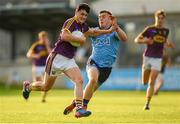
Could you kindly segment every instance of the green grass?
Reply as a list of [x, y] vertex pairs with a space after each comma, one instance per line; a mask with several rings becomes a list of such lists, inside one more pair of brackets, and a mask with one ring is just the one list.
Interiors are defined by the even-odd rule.
[[89, 124], [117, 123], [148, 124], [158, 124], [156, 123], [165, 124], [172, 124], [170, 123], [179, 124], [180, 122], [180, 92], [160, 92], [159, 96], [154, 96], [152, 100], [151, 109], [150, 111], [143, 111], [142, 108], [144, 104], [145, 91], [97, 91], [89, 105], [89, 110], [91, 110], [92, 114], [90, 117], [77, 119], [74, 116], [74, 112], [66, 116], [62, 115], [64, 107], [69, 104], [73, 97], [73, 90], [68, 90], [54, 89], [49, 92], [46, 103], [41, 103], [41, 97], [39, 92], [32, 92], [29, 100], [27, 102], [22, 98], [20, 89], [16, 89], [6, 90], [0, 87], [0, 123], [82, 123]]

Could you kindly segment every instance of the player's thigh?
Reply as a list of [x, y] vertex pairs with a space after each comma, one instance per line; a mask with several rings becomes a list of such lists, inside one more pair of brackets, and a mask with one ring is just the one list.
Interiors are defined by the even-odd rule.
[[43, 77], [41, 76], [36, 76], [35, 79], [35, 81], [42, 81], [43, 79]]
[[156, 79], [157, 82], [161, 84], [163, 84], [164, 80], [164, 74], [163, 73], [159, 73]]
[[51, 89], [56, 80], [57, 76], [52, 76], [48, 75], [45, 71], [44, 78], [44, 82], [43, 80], [44, 86], [44, 88], [47, 92], [47, 90]]
[[69, 78], [75, 83], [82, 83], [83, 82], [83, 78], [80, 71], [79, 67], [75, 67], [71, 68], [67, 69], [69, 70], [64, 71], [64, 74]]
[[97, 68], [92, 66], [93, 67], [88, 68], [87, 71], [88, 77], [90, 81], [94, 82], [98, 82], [99, 72]]
[[162, 59], [160, 58], [151, 58], [151, 68], [150, 79], [150, 83], [154, 83], [161, 69], [161, 65]]
[[148, 83], [151, 70], [143, 66], [142, 67], [142, 83]]
[[142, 82], [143, 84], [147, 84], [148, 83], [151, 70], [151, 58], [146, 56], [143, 56], [143, 60], [142, 71]]
[[154, 84], [156, 80], [159, 73], [159, 70], [152, 69], [150, 74], [149, 81], [150, 84]]

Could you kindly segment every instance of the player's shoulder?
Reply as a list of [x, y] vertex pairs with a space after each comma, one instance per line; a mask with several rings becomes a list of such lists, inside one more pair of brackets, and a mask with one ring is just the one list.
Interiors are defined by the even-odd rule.
[[[160, 29], [156, 27], [155, 24], [151, 24], [153, 25], [149, 25], [145, 28], [152, 29]], [[165, 27], [163, 27], [162, 30], [170, 31], [169, 30], [169, 29]]]
[[75, 20], [75, 18], [73, 17], [69, 18], [64, 22], [76, 21]]
[[39, 45], [39, 43], [40, 42], [36, 41], [32, 44], [32, 47], [35, 47]]
[[153, 24], [146, 26], [146, 29], [151, 29], [156, 28], [154, 24]]
[[76, 17], [74, 17], [67, 19], [64, 23], [63, 28], [68, 29], [73, 26], [75, 26], [77, 22], [75, 18]]
[[36, 41], [31, 45], [30, 49], [34, 49], [39, 45], [38, 41]]
[[74, 17], [73, 17], [68, 19], [64, 22], [67, 24], [71, 24], [77, 21], [76, 20]]

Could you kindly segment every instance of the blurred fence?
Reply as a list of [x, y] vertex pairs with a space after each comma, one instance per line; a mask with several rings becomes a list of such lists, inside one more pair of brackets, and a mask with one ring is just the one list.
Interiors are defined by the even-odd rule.
[[[139, 68], [127, 68], [125, 69], [113, 69], [111, 74], [109, 78], [100, 88], [102, 90], [142, 90], [146, 89], [147, 86], [143, 86], [141, 83], [141, 69]], [[165, 73], [164, 76], [164, 80], [165, 80], [164, 84], [162, 88], [162, 90], [180, 90], [180, 67], [176, 68], [168, 68]], [[84, 84], [87, 84], [88, 80], [87, 75], [85, 70], [82, 71], [82, 72], [84, 80]], [[66, 78], [65, 83], [67, 88], [73, 88], [73, 84], [67, 79]]]
[[[32, 79], [32, 66], [30, 65], [26, 66], [28, 65], [17, 65], [19, 66], [15, 65], [13, 65], [8, 66], [0, 67], [0, 83], [3, 82], [4, 82], [7, 88], [13, 86], [11, 85], [22, 86], [22, 82], [25, 80], [29, 80], [31, 83]], [[58, 77], [54, 86], [54, 87], [59, 88], [66, 88], [64, 83], [66, 82], [64, 80], [65, 76], [63, 75], [59, 77]]]
[[[110, 76], [106, 82], [99, 88], [102, 90], [142, 90], [146, 89], [147, 86], [142, 85], [141, 82], [141, 69], [139, 68], [114, 68]], [[0, 67], [0, 80], [6, 83], [7, 86], [14, 85], [14, 84], [17, 85], [21, 86], [24, 79], [25, 80], [32, 80], [31, 67], [32, 66], [11, 66], [7, 67]], [[162, 88], [162, 90], [180, 90], [180, 67], [175, 67], [171, 68], [167, 68], [164, 75], [164, 84]], [[59, 88], [68, 88], [70, 89], [74, 87], [72, 82], [64, 75], [60, 75], [57, 80], [54, 87]], [[83, 68], [82, 73], [84, 81], [84, 86], [87, 84], [88, 80], [86, 71]]]

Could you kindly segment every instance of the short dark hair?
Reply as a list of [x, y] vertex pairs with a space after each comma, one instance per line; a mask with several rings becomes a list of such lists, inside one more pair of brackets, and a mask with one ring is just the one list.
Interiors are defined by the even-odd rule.
[[155, 17], [161, 15], [164, 17], [166, 17], [166, 14], [164, 10], [163, 9], [161, 10], [157, 10], [155, 13]]
[[88, 4], [86, 3], [80, 3], [77, 7], [77, 11], [84, 10], [88, 13], [90, 12], [90, 8]]
[[101, 10], [99, 13], [99, 14], [106, 13], [110, 15], [112, 15], [112, 13], [110, 11], [106, 10]]

